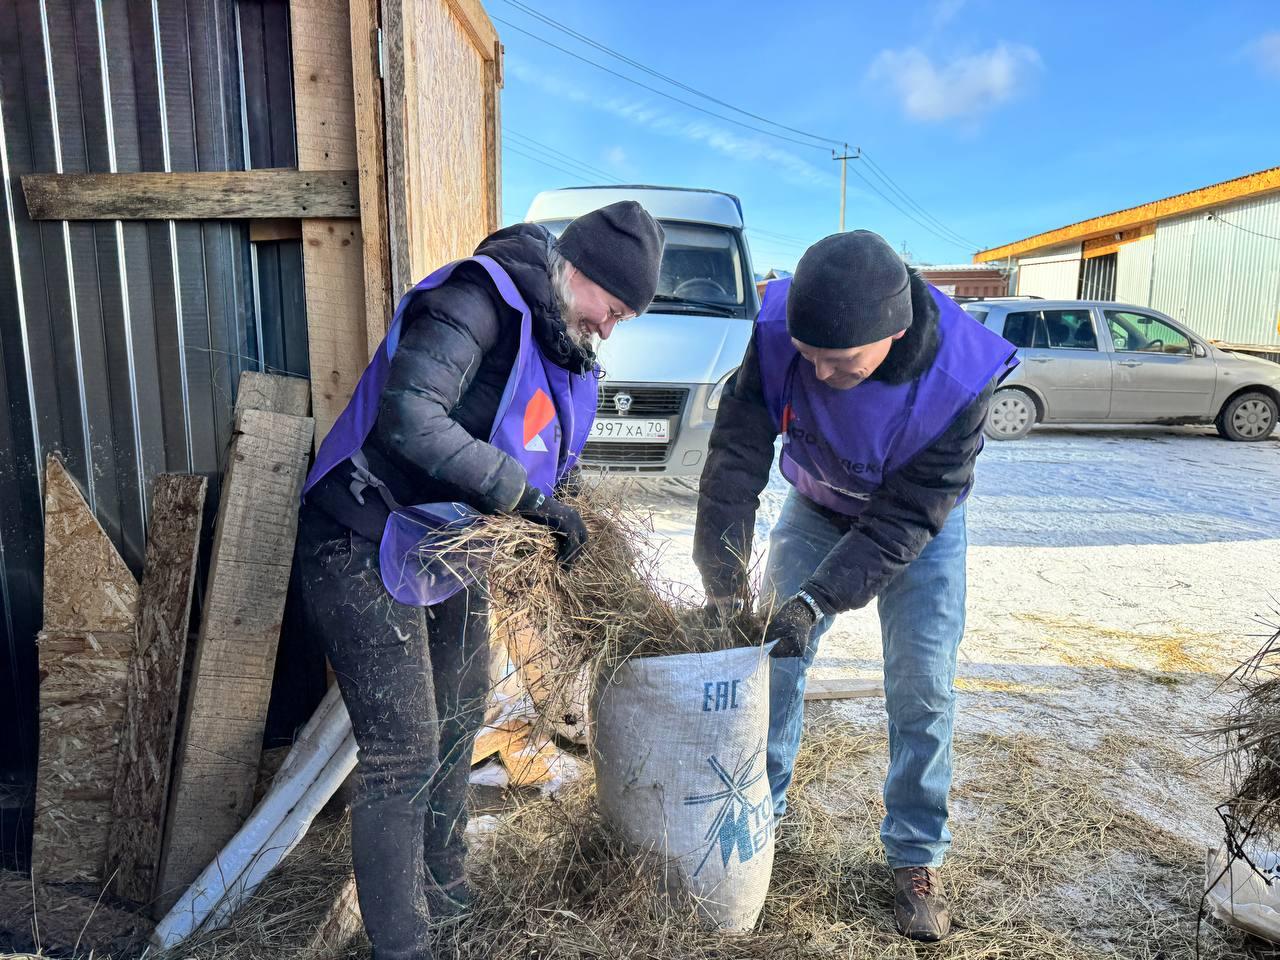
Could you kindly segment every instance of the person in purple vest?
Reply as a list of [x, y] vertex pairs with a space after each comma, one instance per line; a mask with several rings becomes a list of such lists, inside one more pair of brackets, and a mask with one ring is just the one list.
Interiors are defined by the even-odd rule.
[[742, 601], [745, 591], [755, 516], [781, 434], [780, 472], [793, 488], [772, 531], [762, 594], [773, 612], [764, 640], [772, 646], [771, 712], [766, 761], [776, 817], [782, 817], [802, 730], [805, 674], [836, 615], [879, 599], [890, 751], [881, 838], [895, 881], [895, 918], [900, 933], [919, 941], [940, 941], [950, 930], [949, 908], [937, 872], [950, 843], [947, 822], [956, 659], [965, 621], [966, 497], [971, 489], [986, 410], [995, 386], [1017, 363], [1013, 346], [978, 323], [926, 282], [875, 233], [861, 230], [829, 236], [806, 250], [792, 278], [769, 283], [750, 346], [723, 393], [701, 482], [694, 551], [713, 612]]
[[473, 256], [441, 268], [402, 297], [387, 336], [321, 447], [303, 493], [296, 559], [307, 624], [334, 668], [359, 749], [352, 817], [352, 856], [361, 911], [376, 960], [423, 960], [431, 956], [431, 922], [465, 912], [470, 896], [463, 879], [466, 793], [471, 754], [488, 693], [488, 606], [483, 569], [441, 552], [439, 527], [473, 522], [484, 514], [515, 513], [554, 532], [561, 563], [572, 565], [588, 536], [579, 513], [557, 499], [591, 430], [599, 390], [594, 345], [609, 336], [617, 323], [644, 311], [654, 295], [665, 237], [659, 224], [637, 203], [624, 200], [570, 222], [558, 241], [542, 226], [525, 223], [499, 230], [481, 243]]

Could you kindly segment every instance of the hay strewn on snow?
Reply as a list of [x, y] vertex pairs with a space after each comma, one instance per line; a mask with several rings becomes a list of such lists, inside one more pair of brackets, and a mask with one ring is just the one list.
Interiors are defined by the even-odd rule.
[[[810, 720], [797, 766], [792, 812], [780, 828], [772, 888], [758, 932], [729, 939], [700, 931], [692, 919], [663, 908], [647, 871], [621, 852], [593, 811], [588, 782], [559, 798], [520, 801], [495, 832], [472, 843], [471, 875], [478, 899], [471, 919], [438, 932], [441, 956], [470, 960], [512, 957], [563, 960], [634, 958], [854, 960], [927, 956], [941, 960], [1057, 960], [1116, 957], [1138, 960], [1191, 960], [1203, 865], [1202, 850], [1117, 807], [1096, 787], [1115, 760], [1106, 751], [1085, 755], [1052, 741], [1024, 736], [958, 736], [954, 815], [955, 847], [943, 873], [953, 895], [957, 928], [952, 938], [936, 948], [914, 945], [893, 933], [890, 879], [879, 846], [880, 793], [886, 745], [882, 734], [834, 719], [828, 709]], [[200, 938], [163, 960], [256, 960], [298, 954], [350, 870], [345, 825], [331, 822], [261, 888], [231, 929]], [[1201, 954], [1208, 960], [1253, 956], [1235, 934], [1206, 923]], [[336, 953], [320, 951], [308, 956], [366, 957], [368, 945], [360, 938]]]

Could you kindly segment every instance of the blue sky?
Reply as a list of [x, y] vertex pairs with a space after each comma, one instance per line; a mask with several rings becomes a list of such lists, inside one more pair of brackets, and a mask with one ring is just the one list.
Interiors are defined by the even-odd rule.
[[[888, 3], [730, 0], [613, 0], [523, 0], [524, 4], [664, 74], [762, 117], [862, 147], [881, 170], [948, 230], [986, 248], [1102, 213], [1280, 164], [1280, 4], [1277, 0], [1041, 3], [977, 0]], [[520, 221], [537, 191], [600, 179], [541, 148], [548, 147], [621, 181], [716, 188], [741, 197], [748, 227], [783, 236], [751, 235], [755, 266], [792, 268], [804, 246], [838, 228], [839, 168], [827, 149], [784, 142], [683, 106], [596, 69], [521, 33], [499, 18], [709, 110], [759, 127], [759, 123], [655, 80], [530, 17], [507, 0], [483, 0], [505, 45], [503, 222]], [[966, 262], [973, 248], [945, 240], [885, 203], [858, 178], [851, 160], [846, 226], [872, 228], [922, 262]], [[894, 193], [863, 164], [863, 172], [885, 193]], [[535, 160], [534, 156], [582, 174], [582, 179]]]

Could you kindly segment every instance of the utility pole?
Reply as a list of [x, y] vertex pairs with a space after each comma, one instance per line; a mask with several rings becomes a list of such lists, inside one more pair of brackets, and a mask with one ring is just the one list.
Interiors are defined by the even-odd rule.
[[844, 143], [842, 155], [837, 155], [833, 149], [832, 154], [832, 159], [841, 161], [841, 190], [839, 224], [839, 231], [844, 233], [845, 227], [846, 194], [847, 174], [847, 161], [851, 159], [858, 159], [860, 155], [860, 148], [856, 148], [853, 154], [849, 154], [849, 145]]

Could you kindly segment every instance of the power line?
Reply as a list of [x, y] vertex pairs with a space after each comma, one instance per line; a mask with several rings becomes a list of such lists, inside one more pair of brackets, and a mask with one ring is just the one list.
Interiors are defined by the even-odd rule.
[[522, 151], [517, 146], [509, 144], [504, 147], [504, 151], [508, 151], [541, 164], [589, 185], [593, 184], [592, 180], [561, 165], [552, 162], [535, 154]]
[[945, 232], [975, 249], [980, 249], [982, 245], [975, 242], [957, 232], [928, 211], [908, 194], [863, 150], [861, 153], [870, 170], [902, 199]]
[[973, 249], [966, 244], [945, 235], [900, 205], [882, 191], [854, 165], [853, 171], [866, 185], [886, 202], [900, 213], [907, 217], [937, 238], [951, 245], [962, 248], [969, 252]]
[[823, 150], [827, 149], [811, 142], [803, 141], [732, 118], [704, 108], [634, 79], [542, 37], [511, 22], [492, 15], [491, 19], [594, 67], [646, 90], [685, 106], [721, 120], [778, 139], [809, 148]]
[[605, 45], [555, 19], [544, 14], [517, 0], [504, 0], [509, 4], [541, 22], [657, 79], [664, 81], [680, 89], [750, 118], [823, 143], [839, 146], [842, 141], [837, 140], [787, 125], [736, 106], [648, 66], [642, 62]]
[[544, 152], [553, 158], [581, 169], [591, 175], [616, 184], [622, 182], [617, 177], [533, 138], [504, 126], [503, 131], [506, 135], [516, 138], [517, 144], [527, 149], [535, 148]]

